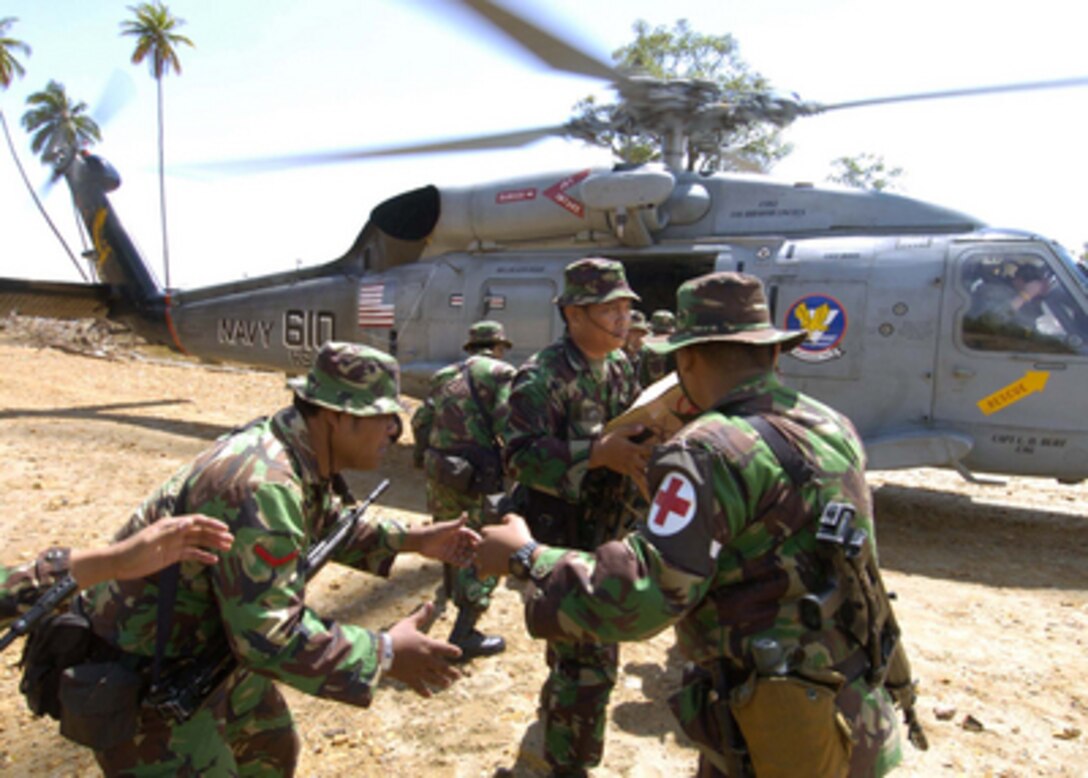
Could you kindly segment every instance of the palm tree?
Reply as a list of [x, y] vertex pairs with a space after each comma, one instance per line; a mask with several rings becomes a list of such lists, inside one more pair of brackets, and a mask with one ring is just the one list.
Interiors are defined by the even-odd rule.
[[79, 149], [101, 140], [101, 132], [97, 124], [87, 113], [87, 105], [83, 102], [73, 102], [68, 96], [63, 85], [52, 79], [44, 90], [31, 94], [26, 101], [31, 108], [24, 114], [21, 121], [27, 132], [31, 134], [31, 149], [35, 154], [39, 154], [44, 164], [54, 165]]
[[[23, 42], [8, 36], [9, 28], [18, 20], [12, 17], [0, 18], [0, 85], [4, 90], [8, 89], [16, 76], [22, 77], [26, 70], [15, 56], [16, 52], [29, 57], [31, 48]], [[52, 231], [60, 242], [82, 278], [88, 280], [82, 267], [72, 252], [49, 216], [29, 179], [18, 155], [2, 110], [0, 110], [0, 123], [11, 154], [22, 179], [37, 207]]]
[[147, 57], [157, 88], [158, 126], [158, 154], [160, 189], [160, 207], [163, 243], [163, 258], [166, 288], [170, 289], [170, 279], [165, 198], [164, 159], [164, 124], [162, 78], [171, 70], [181, 75], [181, 66], [176, 47], [183, 44], [193, 47], [192, 41], [175, 31], [185, 21], [171, 15], [169, 10], [161, 0], [127, 7], [135, 15], [135, 19], [122, 21], [122, 35], [135, 35], [137, 42], [131, 60], [133, 64], [140, 64]]

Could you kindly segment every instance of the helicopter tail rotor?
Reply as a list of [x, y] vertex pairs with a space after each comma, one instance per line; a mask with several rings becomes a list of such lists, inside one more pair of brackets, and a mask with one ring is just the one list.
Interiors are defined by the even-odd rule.
[[[131, 77], [120, 69], [114, 71], [102, 92], [90, 116], [95, 126], [100, 130], [109, 123], [134, 95], [135, 87]], [[45, 158], [50, 159], [54, 169], [39, 190], [39, 197], [46, 197], [62, 176], [78, 150], [73, 144], [55, 135], [51, 140]]]

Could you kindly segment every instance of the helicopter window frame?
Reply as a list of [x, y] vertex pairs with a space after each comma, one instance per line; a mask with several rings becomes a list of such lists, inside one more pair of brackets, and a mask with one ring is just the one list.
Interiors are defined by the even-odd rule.
[[1051, 246], [1054, 251], [1057, 255], [1059, 260], [1069, 271], [1070, 276], [1072, 277], [1084, 293], [1088, 296], [1088, 262], [1083, 258], [1075, 258], [1064, 246], [1054, 241]]
[[[994, 354], [1040, 354], [1070, 356], [1088, 356], [1088, 313], [1071, 292], [1062, 275], [1044, 253], [1022, 247], [995, 246], [968, 251], [958, 261], [957, 282], [968, 303], [957, 318], [958, 337], [963, 346], [971, 351]], [[1059, 265], [1066, 264], [1059, 256]]]

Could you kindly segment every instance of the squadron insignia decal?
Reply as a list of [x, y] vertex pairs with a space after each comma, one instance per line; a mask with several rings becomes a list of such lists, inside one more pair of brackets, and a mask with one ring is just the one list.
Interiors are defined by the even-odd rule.
[[793, 330], [802, 329], [807, 333], [806, 339], [791, 352], [791, 356], [807, 362], [820, 362], [840, 358], [843, 354], [840, 346], [847, 329], [847, 317], [845, 307], [837, 300], [827, 295], [809, 294], [794, 303], [787, 311], [784, 328]]

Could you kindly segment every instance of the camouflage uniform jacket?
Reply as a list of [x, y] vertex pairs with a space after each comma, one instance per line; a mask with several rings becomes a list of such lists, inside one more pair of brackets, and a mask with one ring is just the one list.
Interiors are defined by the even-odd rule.
[[637, 376], [641, 387], [646, 388], [675, 370], [675, 354], [657, 354], [644, 346], [639, 356]]
[[[823, 587], [826, 572], [816, 552], [815, 529], [822, 506], [833, 500], [851, 502], [857, 509], [858, 524], [874, 543], [871, 501], [864, 477], [864, 451], [851, 423], [833, 410], [786, 387], [769, 374], [735, 388], [714, 411], [704, 412], [654, 452], [648, 473], [655, 498], [645, 521], [623, 541], [605, 544], [593, 554], [550, 547], [540, 554], [531, 573], [537, 588], [527, 605], [527, 622], [532, 635], [552, 639], [618, 641], [643, 639], [675, 624], [681, 654], [705, 668], [720, 661], [740, 676], [752, 670], [750, 644], [755, 637], [773, 638], [786, 649], [803, 652], [796, 672], [813, 680], [831, 680], [832, 668], [856, 650], [840, 630], [807, 631], [798, 618], [797, 598]], [[771, 448], [741, 416], [762, 415], [780, 431], [815, 473], [800, 490], [794, 487]], [[898, 742], [890, 700], [883, 689], [871, 690], [861, 678], [857, 683], [867, 708], [878, 708], [882, 732], [869, 748], [884, 751], [877, 762], [888, 768], [898, 760]]]
[[69, 549], [53, 548], [41, 553], [36, 560], [16, 567], [8, 567], [0, 566], [0, 627], [5, 626], [28, 611], [33, 605], [51, 586], [64, 578], [69, 572]]
[[[515, 369], [506, 362], [489, 355], [478, 354], [440, 369], [432, 376], [427, 398], [412, 417], [412, 425], [415, 441], [414, 455], [417, 466], [422, 464], [425, 451], [429, 448], [445, 451], [474, 446], [486, 449], [500, 449], [499, 416], [507, 404]], [[466, 382], [466, 372], [475, 392], [475, 397]]]
[[[308, 549], [332, 527], [338, 506], [327, 481], [320, 478], [304, 419], [291, 407], [269, 418], [259, 419], [223, 437], [190, 464], [182, 468], [139, 508], [118, 536], [124, 537], [166, 515], [197, 512], [225, 521], [236, 537], [232, 547], [213, 567], [187, 561], [181, 565], [166, 659], [200, 657], [206, 648], [227, 641], [242, 667], [288, 684], [304, 692], [357, 705], [368, 706], [379, 672], [377, 634], [353, 625], [342, 625], [321, 618], [306, 605], [303, 565]], [[96, 633], [125, 652], [144, 657], [154, 657], [158, 590], [157, 576], [133, 581], [103, 583], [82, 595]], [[393, 521], [362, 523], [334, 560], [386, 576], [397, 551], [403, 544], [404, 530]]]
[[509, 414], [504, 423], [506, 470], [513, 480], [527, 487], [572, 503], [591, 500], [586, 477], [596, 480], [588, 468], [591, 443], [602, 434], [604, 424], [628, 408], [638, 394], [638, 387], [629, 361], [621, 350], [612, 351], [599, 365], [592, 365], [566, 334], [559, 340], [535, 354], [517, 372], [509, 402]]

